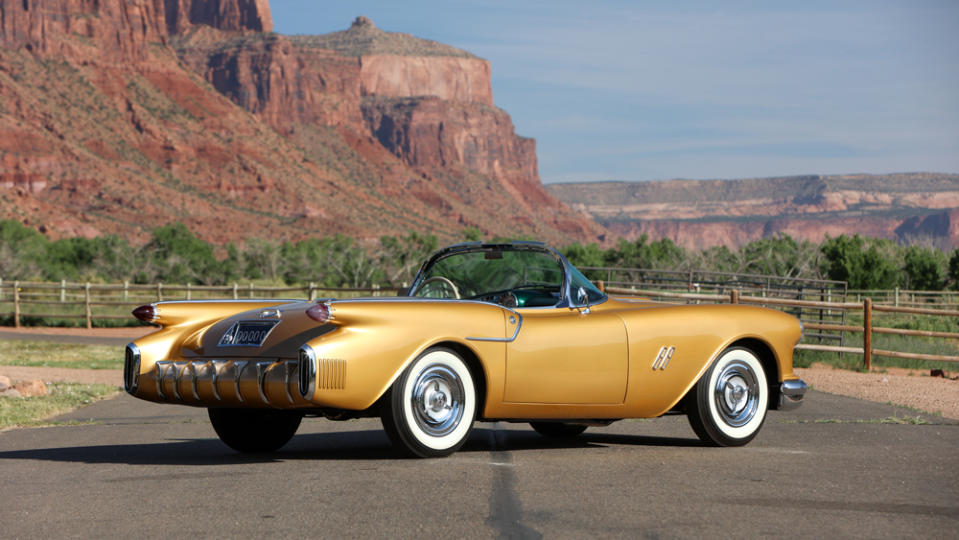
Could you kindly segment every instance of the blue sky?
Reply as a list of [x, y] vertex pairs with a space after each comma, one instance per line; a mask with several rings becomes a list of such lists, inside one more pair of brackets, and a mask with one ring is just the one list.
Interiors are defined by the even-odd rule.
[[959, 172], [959, 4], [956, 0], [755, 2], [710, 2], [525, 0], [359, 1], [271, 0], [275, 31], [284, 34], [322, 34], [347, 28], [356, 15], [367, 15], [380, 29], [411, 34], [462, 48], [491, 61], [494, 102], [511, 114], [518, 134], [537, 139], [540, 175], [545, 183], [570, 181], [740, 178], [808, 174], [916, 172]]

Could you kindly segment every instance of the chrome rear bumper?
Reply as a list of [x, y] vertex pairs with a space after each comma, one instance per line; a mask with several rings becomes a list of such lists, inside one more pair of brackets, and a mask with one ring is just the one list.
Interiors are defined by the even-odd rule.
[[780, 387], [778, 404], [776, 408], [779, 410], [789, 410], [794, 409], [801, 405], [806, 391], [808, 387], [806, 383], [798, 378], [793, 380], [787, 380], [781, 383]]
[[168, 403], [175, 403], [205, 407], [214, 406], [247, 407], [294, 408], [311, 405], [298, 393], [298, 368], [296, 360], [216, 360], [176, 361], [158, 361], [147, 375], [147, 380], [153, 378], [153, 384], [140, 384], [136, 393], [137, 397]]

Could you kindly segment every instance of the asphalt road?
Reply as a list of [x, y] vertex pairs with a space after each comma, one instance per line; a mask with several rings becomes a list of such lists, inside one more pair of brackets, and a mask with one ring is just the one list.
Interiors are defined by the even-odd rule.
[[430, 460], [396, 458], [377, 420], [341, 422], [306, 420], [294, 440], [274, 456], [254, 457], [237, 455], [217, 441], [202, 409], [152, 404], [123, 396], [92, 405], [60, 419], [93, 420], [92, 424], [13, 430], [0, 433], [0, 536], [8, 538], [110, 537], [383, 537], [527, 538], [646, 537], [955, 538], [959, 529], [959, 424], [923, 415], [932, 425], [891, 424], [889, 417], [917, 417], [914, 411], [811, 391], [799, 411], [771, 414], [758, 438], [744, 448], [720, 449], [700, 446], [684, 417], [620, 422], [607, 428], [591, 428], [576, 442], [556, 442], [541, 437], [523, 424], [478, 424], [465, 448], [450, 458]]

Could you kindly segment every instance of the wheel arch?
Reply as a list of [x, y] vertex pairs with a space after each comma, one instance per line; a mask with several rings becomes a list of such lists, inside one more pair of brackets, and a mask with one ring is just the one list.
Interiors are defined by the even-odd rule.
[[462, 343], [454, 341], [443, 341], [438, 343], [433, 344], [427, 348], [442, 347], [449, 348], [458, 354], [467, 365], [474, 380], [476, 395], [477, 393], [477, 419], [481, 418], [485, 409], [487, 397], [487, 374], [484, 365], [475, 351]]
[[427, 344], [418, 348], [396, 368], [379, 393], [377, 398], [367, 409], [374, 410], [382, 406], [383, 399], [388, 399], [393, 385], [396, 380], [410, 364], [427, 351], [436, 348], [446, 348], [451, 350], [461, 357], [468, 367], [473, 378], [477, 395], [477, 419], [481, 418], [486, 404], [488, 383], [486, 370], [477, 353], [467, 345], [453, 340], [444, 340]]
[[687, 406], [687, 402], [691, 395], [695, 394], [696, 386], [700, 378], [704, 377], [712, 363], [725, 351], [731, 348], [740, 347], [750, 350], [757, 356], [764, 370], [767, 384], [770, 390], [770, 408], [773, 402], [772, 397], [777, 395], [780, 378], [780, 372], [778, 360], [772, 347], [762, 339], [755, 337], [741, 337], [732, 340], [728, 343], [718, 348], [715, 353], [704, 365], [700, 373], [691, 383], [684, 393], [669, 410], [676, 411], [684, 411]]
[[[764, 370], [767, 384], [770, 389], [770, 396], [776, 395], [778, 391], [778, 384], [780, 380], [780, 369], [778, 360], [771, 346], [761, 339], [752, 337], [736, 340], [722, 350], [725, 350], [731, 347], [743, 347], [753, 352], [758, 358]], [[774, 409], [774, 399], [769, 399], [769, 407]]]

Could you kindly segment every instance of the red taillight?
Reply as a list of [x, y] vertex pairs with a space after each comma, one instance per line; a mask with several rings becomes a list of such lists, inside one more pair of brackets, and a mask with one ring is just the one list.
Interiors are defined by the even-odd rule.
[[151, 304], [149, 305], [145, 305], [138, 307], [132, 311], [133, 316], [144, 322], [153, 323], [157, 317], [156, 307]]
[[320, 323], [326, 323], [330, 318], [330, 311], [328, 305], [321, 303], [316, 303], [306, 310], [306, 315], [311, 319]]

